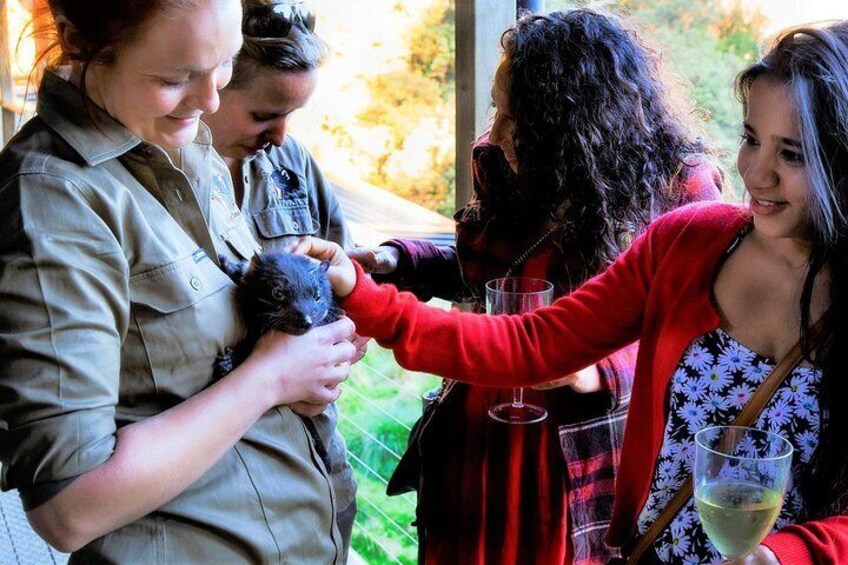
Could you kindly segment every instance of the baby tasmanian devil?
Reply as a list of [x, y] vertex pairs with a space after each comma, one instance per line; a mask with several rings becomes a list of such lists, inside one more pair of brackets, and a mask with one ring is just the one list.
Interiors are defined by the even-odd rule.
[[304, 256], [288, 253], [275, 252], [258, 254], [248, 262], [236, 264], [223, 257], [219, 258], [223, 269], [237, 283], [236, 295], [247, 329], [247, 334], [244, 340], [235, 346], [225, 350], [216, 361], [214, 374], [218, 379], [230, 372], [248, 356], [257, 341], [263, 334], [272, 329], [295, 335], [302, 335], [312, 328], [338, 320], [344, 312], [334, 305], [331, 287], [326, 275], [329, 262], [317, 263]]
[[[317, 263], [302, 255], [276, 252], [257, 254], [249, 262], [234, 264], [223, 256], [219, 257], [222, 268], [236, 284], [236, 296], [247, 330], [246, 338], [233, 347], [227, 347], [216, 359], [213, 374], [215, 378], [221, 378], [230, 372], [246, 359], [261, 336], [271, 329], [295, 335], [304, 334], [312, 328], [339, 320], [344, 311], [334, 305], [331, 287], [326, 275], [329, 265], [327, 261]], [[300, 416], [315, 446], [318, 455], [327, 469], [331, 469], [331, 462], [325, 445], [312, 419]]]

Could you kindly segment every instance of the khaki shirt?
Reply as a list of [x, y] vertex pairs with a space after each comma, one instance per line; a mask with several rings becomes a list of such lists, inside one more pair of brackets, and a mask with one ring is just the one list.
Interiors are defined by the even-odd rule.
[[[241, 168], [244, 191], [240, 208], [244, 211], [249, 229], [265, 251], [279, 251], [302, 236], [311, 235], [336, 242], [346, 248], [353, 247], [353, 242], [331, 183], [325, 177], [307, 149], [291, 136], [287, 136], [282, 147], [271, 147], [252, 158], [244, 160]], [[335, 404], [330, 404], [324, 413], [312, 419], [327, 448], [339, 512], [344, 512], [355, 499], [356, 485], [351, 467], [347, 460], [345, 440], [337, 430], [338, 410]]]
[[353, 247], [353, 242], [331, 183], [325, 177], [307, 149], [291, 136], [287, 136], [282, 147], [271, 147], [255, 156], [242, 162], [242, 180], [244, 184], [244, 195], [240, 207], [248, 215], [247, 223], [256, 238], [266, 249], [279, 247], [295, 241], [299, 236], [310, 235], [336, 242], [346, 248]]
[[[54, 74], [47, 75], [39, 93], [38, 116], [27, 123], [0, 156], [0, 325], [0, 454], [3, 489], [17, 488], [31, 508], [76, 477], [105, 462], [114, 450], [116, 429], [168, 409], [209, 386], [215, 358], [224, 347], [238, 341], [244, 334], [230, 279], [218, 268], [216, 254], [248, 258], [257, 248], [235, 203], [226, 167], [211, 146], [208, 129], [202, 125], [196, 142], [180, 150], [181, 170], [162, 149], [143, 142], [91, 103], [84, 105], [78, 89]], [[335, 500], [331, 484], [301, 420], [285, 406], [267, 412], [217, 464], [178, 497], [148, 516], [97, 539], [72, 557], [72, 561], [104, 560], [123, 563], [248, 562], [277, 563], [338, 563], [343, 550], [334, 518]]]

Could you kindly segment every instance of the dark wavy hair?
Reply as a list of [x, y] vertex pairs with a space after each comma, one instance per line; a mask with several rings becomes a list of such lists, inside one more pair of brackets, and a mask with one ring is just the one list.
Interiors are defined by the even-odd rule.
[[848, 22], [842, 21], [822, 28], [806, 26], [787, 30], [780, 35], [764, 58], [743, 71], [737, 78], [737, 93], [746, 109], [751, 86], [759, 78], [768, 77], [788, 86], [791, 91], [800, 133], [806, 173], [810, 188], [809, 201], [815, 233], [809, 267], [800, 301], [803, 344], [810, 358], [813, 345], [810, 332], [811, 302], [815, 279], [825, 267], [829, 272], [829, 310], [824, 319], [822, 334], [825, 339], [813, 358], [823, 373], [820, 398], [822, 412], [819, 445], [812, 458], [810, 472], [801, 486], [814, 516], [822, 516], [845, 513], [848, 507], [848, 413], [842, 403], [848, 396], [848, 240]]
[[657, 58], [615, 16], [584, 9], [522, 16], [501, 38], [510, 76], [509, 109], [515, 121], [513, 140], [518, 166], [517, 177], [509, 194], [493, 195], [497, 206], [518, 225], [537, 226], [549, 217], [562, 225], [563, 242], [586, 264], [583, 278], [596, 274], [614, 260], [655, 216], [680, 204], [674, 179], [683, 171], [685, 156], [705, 151], [703, 145], [690, 134], [690, 129], [671, 102], [660, 80]]

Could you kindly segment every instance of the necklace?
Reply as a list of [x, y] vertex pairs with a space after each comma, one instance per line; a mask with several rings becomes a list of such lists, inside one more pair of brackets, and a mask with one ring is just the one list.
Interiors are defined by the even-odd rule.
[[549, 229], [535, 242], [514, 260], [506, 272], [505, 277], [513, 276], [514, 271], [524, 263], [538, 248], [542, 244], [550, 238], [553, 234], [562, 229], [563, 225], [558, 223]]

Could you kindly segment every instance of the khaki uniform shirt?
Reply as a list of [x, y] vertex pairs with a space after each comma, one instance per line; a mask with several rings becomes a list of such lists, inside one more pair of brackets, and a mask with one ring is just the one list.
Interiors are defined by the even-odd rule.
[[[331, 183], [325, 177], [307, 149], [291, 136], [287, 136], [282, 147], [271, 147], [253, 158], [245, 159], [242, 164], [243, 200], [240, 205], [246, 216], [248, 226], [265, 251], [279, 251], [302, 236], [311, 235], [336, 242], [346, 248], [353, 247], [353, 242]], [[330, 404], [323, 414], [312, 419], [327, 448], [339, 512], [344, 512], [355, 499], [356, 485], [346, 454], [345, 440], [337, 430], [338, 412], [335, 404]]]
[[[203, 124], [196, 142], [180, 150], [181, 170], [162, 149], [143, 142], [91, 103], [84, 104], [78, 88], [50, 73], [39, 91], [38, 116], [26, 124], [0, 156], [0, 331], [0, 453], [3, 489], [18, 488], [27, 506], [35, 506], [75, 478], [105, 462], [114, 450], [116, 429], [164, 411], [209, 386], [215, 358], [224, 347], [240, 340], [244, 333], [230, 280], [217, 266], [216, 254], [248, 258], [257, 248], [234, 201], [226, 167], [211, 146], [208, 130]], [[122, 563], [338, 563], [343, 550], [334, 518], [336, 497], [302, 421], [285, 406], [268, 411], [202, 478], [160, 509], [87, 545], [71, 561], [103, 560]]]

